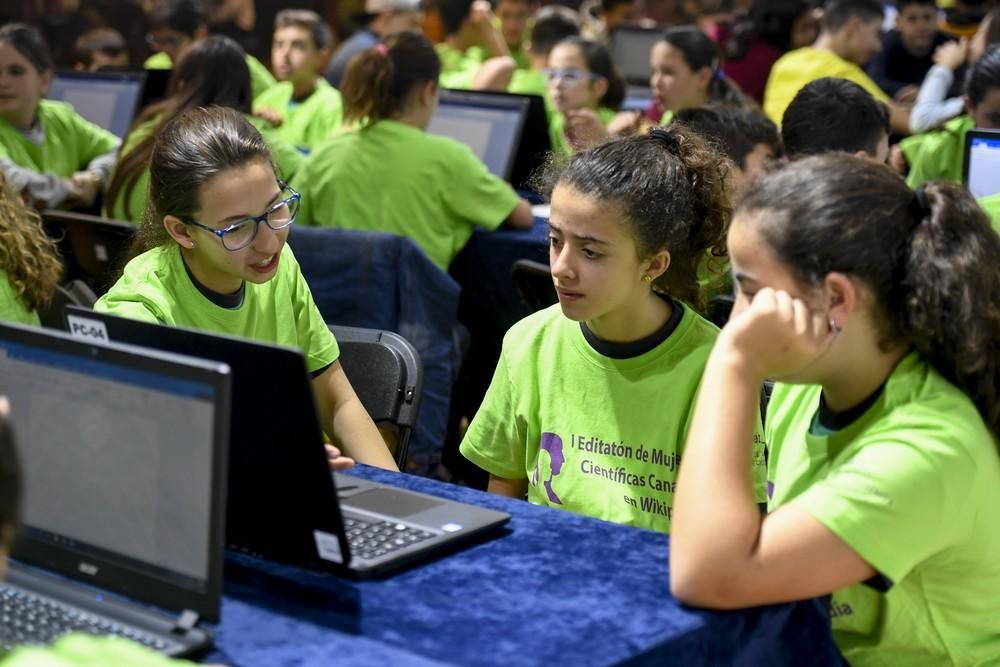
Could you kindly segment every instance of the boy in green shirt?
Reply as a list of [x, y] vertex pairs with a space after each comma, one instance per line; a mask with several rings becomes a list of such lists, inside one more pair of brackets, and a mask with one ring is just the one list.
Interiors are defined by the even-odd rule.
[[580, 35], [580, 20], [576, 13], [561, 5], [549, 5], [539, 10], [535, 16], [530, 40], [524, 45], [527, 62], [527, 67], [519, 67], [513, 74], [507, 90], [514, 93], [542, 95], [546, 100], [547, 105], [551, 111], [551, 103], [548, 97], [548, 82], [542, 70], [546, 68], [550, 52], [561, 40]]
[[321, 74], [330, 55], [332, 36], [330, 29], [316, 13], [306, 10], [283, 10], [276, 15], [271, 60], [277, 83], [254, 100], [254, 113], [272, 120], [277, 127], [276, 132], [306, 154], [340, 127], [342, 117], [342, 105], [340, 93], [328, 84]]
[[497, 90], [505, 90], [517, 65], [501, 32], [496, 26], [497, 21], [488, 0], [436, 0], [435, 5], [444, 28], [444, 40], [435, 47], [442, 64], [440, 81], [441, 87], [454, 88]]

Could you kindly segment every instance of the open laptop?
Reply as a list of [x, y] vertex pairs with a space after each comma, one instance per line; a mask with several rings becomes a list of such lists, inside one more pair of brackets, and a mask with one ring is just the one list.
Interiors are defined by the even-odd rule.
[[449, 137], [467, 145], [495, 176], [509, 181], [525, 123], [529, 103], [524, 96], [515, 95], [493, 96], [480, 94], [476, 91], [445, 90], [440, 91], [439, 102], [427, 128], [428, 133]]
[[500, 529], [511, 518], [507, 514], [366, 481], [350, 475], [330, 474], [309, 377], [301, 351], [243, 339], [131, 320], [68, 306], [65, 321], [71, 334], [95, 341], [123, 342], [225, 362], [231, 369], [233, 381], [229, 483], [226, 540], [228, 547], [283, 562], [365, 576], [381, 574]]
[[60, 70], [55, 73], [47, 93], [47, 98], [70, 103], [81, 116], [121, 138], [125, 136], [137, 112], [142, 97], [146, 76], [145, 71], [108, 71], [86, 72], [67, 70]]
[[963, 182], [977, 200], [1000, 192], [1000, 130], [986, 130], [974, 129], [966, 132], [963, 165]]
[[650, 106], [653, 96], [650, 87], [651, 68], [650, 63], [650, 56], [653, 46], [662, 38], [665, 27], [617, 26], [612, 32], [610, 44], [611, 55], [616, 68], [626, 83], [626, 97], [621, 109], [643, 111]]
[[226, 365], [127, 346], [102, 346], [75, 339], [60, 331], [0, 324], [0, 392], [9, 397], [23, 475], [23, 521], [6, 582], [0, 585], [0, 647], [47, 643], [68, 632], [122, 635], [169, 655], [191, 655], [209, 648], [212, 636], [196, 623], [219, 621], [222, 585], [222, 548], [229, 407], [229, 375]]
[[111, 286], [124, 259], [137, 227], [131, 224], [90, 215], [49, 209], [42, 213], [43, 225], [48, 236], [56, 240], [66, 268], [65, 280], [81, 279], [99, 294], [103, 294]]

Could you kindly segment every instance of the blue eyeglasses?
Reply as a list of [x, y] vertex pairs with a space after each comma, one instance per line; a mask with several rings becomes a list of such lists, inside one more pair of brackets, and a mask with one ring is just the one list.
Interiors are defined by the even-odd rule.
[[222, 229], [214, 229], [192, 219], [184, 219], [183, 222], [205, 230], [219, 237], [224, 248], [230, 251], [240, 250], [248, 245], [255, 239], [261, 223], [265, 224], [274, 231], [280, 231], [294, 223], [300, 206], [301, 195], [285, 183], [279, 180], [278, 184], [281, 188], [283, 193], [287, 191], [289, 195], [276, 203], [261, 215], [242, 219]]
[[548, 80], [560, 79], [569, 85], [575, 85], [583, 82], [596, 80], [604, 78], [601, 75], [578, 68], [567, 68], [563, 69], [549, 68], [545, 68], [540, 71]]

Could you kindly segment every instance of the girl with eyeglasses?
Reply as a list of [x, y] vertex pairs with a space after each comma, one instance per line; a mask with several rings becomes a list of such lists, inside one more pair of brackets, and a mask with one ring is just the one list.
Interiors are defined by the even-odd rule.
[[171, 76], [167, 97], [145, 109], [134, 122], [127, 134], [105, 196], [105, 214], [114, 219], [142, 223], [149, 182], [149, 165], [156, 134], [167, 121], [188, 109], [216, 105], [230, 107], [243, 113], [264, 137], [271, 149], [282, 177], [291, 181], [304, 162], [304, 156], [274, 128], [262, 119], [250, 115], [253, 97], [250, 74], [245, 62], [245, 53], [237, 43], [224, 36], [213, 36], [196, 43], [187, 50]]
[[[374, 425], [354, 393], [338, 361], [339, 347], [319, 312], [286, 239], [299, 209], [300, 195], [276, 177], [271, 151], [260, 135], [239, 112], [225, 107], [191, 109], [168, 121], [156, 134], [150, 164], [150, 209], [135, 238], [123, 275], [95, 306], [97, 310], [141, 320], [236, 335], [301, 349], [313, 379], [314, 395], [325, 432], [355, 461], [395, 470], [395, 463]], [[331, 462], [336, 468], [352, 463], [332, 449]], [[266, 374], [262, 378], [263, 396], [267, 393]]]
[[[489, 474], [488, 491], [625, 524], [669, 533], [678, 464], [686, 454], [682, 449], [706, 361], [719, 330], [696, 312], [703, 303], [697, 268], [706, 254], [721, 255], [730, 214], [726, 159], [695, 133], [674, 126], [608, 142], [572, 155], [564, 167], [555, 160], [546, 171], [539, 189], [550, 194], [550, 266], [559, 304], [526, 317], [507, 332], [492, 382], [460, 445], [460, 453]], [[747, 434], [741, 465], [756, 481], [751, 497], [764, 502], [764, 446], [758, 413], [754, 432]]]
[[558, 43], [549, 54], [547, 68], [542, 72], [546, 76], [548, 98], [552, 105], [549, 121], [553, 152], [567, 154], [587, 148], [610, 136], [608, 126], [614, 119], [625, 97], [624, 82], [614, 68], [610, 54], [602, 44], [579, 37], [571, 37]]
[[[1000, 358], [1000, 240], [968, 192], [953, 183], [933, 182], [915, 192], [887, 168], [846, 154], [806, 158], [765, 177], [737, 207], [727, 239], [737, 291], [735, 310], [708, 359], [680, 470], [670, 550], [670, 587], [684, 603], [714, 608], [741, 608], [829, 595], [833, 635], [851, 665], [996, 665], [1000, 658]], [[769, 514], [762, 516], [751, 498], [753, 480], [743, 467], [756, 413], [757, 390], [764, 377], [777, 381], [767, 411]]]
[[36, 28], [23, 24], [11, 23], [0, 27], [0, 166], [11, 184], [37, 208], [71, 208], [91, 206], [106, 181], [115, 161], [120, 140], [109, 132], [84, 119], [67, 103], [43, 99], [53, 76], [53, 60], [47, 45]]

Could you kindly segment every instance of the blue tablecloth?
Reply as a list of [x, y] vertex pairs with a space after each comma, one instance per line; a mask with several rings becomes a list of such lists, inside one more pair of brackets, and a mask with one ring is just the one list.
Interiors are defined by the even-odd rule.
[[504, 535], [378, 581], [355, 581], [237, 556], [229, 556], [223, 620], [216, 633], [217, 651], [207, 660], [235, 665], [522, 665], [606, 665], [623, 663], [641, 665], [844, 665], [832, 641], [825, 604], [817, 600], [731, 612], [714, 612], [684, 608], [669, 596], [666, 535], [622, 526], [412, 476], [359, 467], [355, 473], [371, 479], [509, 512], [513, 517]]

